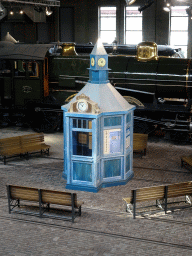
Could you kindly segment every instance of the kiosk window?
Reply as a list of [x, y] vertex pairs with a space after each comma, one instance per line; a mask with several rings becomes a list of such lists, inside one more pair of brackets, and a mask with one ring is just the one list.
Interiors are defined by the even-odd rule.
[[90, 156], [92, 156], [92, 133], [90, 132], [86, 132], [74, 131], [72, 132], [73, 140], [73, 155]]
[[74, 118], [72, 121], [72, 132], [73, 150], [73, 155], [90, 156], [92, 156], [92, 121], [86, 119], [82, 119]]
[[119, 116], [115, 117], [108, 117], [104, 118], [104, 125], [105, 127], [110, 126], [116, 126], [121, 125], [121, 116], [117, 117]]

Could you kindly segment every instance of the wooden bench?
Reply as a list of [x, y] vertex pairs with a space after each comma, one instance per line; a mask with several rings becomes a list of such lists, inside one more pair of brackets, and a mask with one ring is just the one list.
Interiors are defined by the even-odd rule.
[[4, 162], [5, 165], [6, 163], [6, 159], [11, 157], [20, 155], [21, 156], [23, 152], [22, 153], [21, 146], [20, 137], [18, 136], [14, 137], [13, 137], [2, 139], [0, 139], [0, 154], [3, 158]]
[[23, 153], [27, 154], [28, 155], [29, 153], [38, 152], [40, 151], [42, 155], [43, 152], [48, 154], [49, 156], [49, 150], [50, 146], [44, 143], [44, 134], [42, 133], [33, 133], [35, 134], [31, 134], [20, 136], [21, 142], [21, 146]]
[[182, 156], [181, 159], [181, 167], [190, 167], [188, 168], [192, 167], [192, 155], [187, 155], [189, 156]]
[[[150, 187], [146, 187], [131, 191], [131, 197], [125, 198], [122, 199], [126, 202], [126, 211], [128, 211], [132, 213], [133, 214], [133, 218], [136, 218], [136, 204], [139, 203], [147, 201], [156, 200], [156, 206], [161, 208], [162, 209], [167, 213], [167, 208], [168, 202], [166, 201], [170, 198], [185, 196], [186, 196], [186, 200], [183, 202], [187, 202], [191, 204], [191, 202], [189, 198], [192, 194], [192, 183], [190, 180], [189, 182], [175, 183], [175, 184], [156, 186]], [[163, 202], [162, 204], [160, 201], [161, 199]], [[147, 207], [151, 207], [152, 206], [147, 206]], [[145, 208], [145, 207], [141, 207], [141, 208]], [[132, 206], [133, 210], [131, 208]], [[163, 207], [164, 204], [164, 209]]]
[[9, 158], [14, 157], [20, 155], [20, 157], [24, 155], [28, 157], [29, 153], [39, 152], [48, 154], [49, 156], [49, 150], [50, 146], [45, 144], [44, 141], [44, 134], [42, 133], [33, 133], [35, 134], [31, 134], [20, 136], [10, 137], [8, 138], [0, 139], [0, 154], [3, 158], [4, 164], [6, 164], [6, 160]]
[[140, 153], [141, 155], [142, 158], [142, 155], [146, 155], [147, 144], [148, 138], [148, 134], [133, 133], [133, 152], [136, 153]]
[[[7, 185], [8, 206], [9, 212], [10, 213], [14, 211], [14, 212], [19, 213], [31, 214], [35, 214], [29, 211], [14, 210], [15, 207], [21, 208], [21, 206], [20, 201], [23, 200], [35, 202], [39, 202], [39, 217], [42, 218], [43, 216], [48, 217], [50, 217], [66, 219], [74, 221], [76, 214], [75, 210], [78, 209], [78, 215], [81, 216], [81, 205], [84, 203], [80, 201], [77, 201], [77, 195], [76, 193], [72, 193], [60, 191], [52, 190], [41, 189], [30, 187], [19, 186], [11, 185]], [[65, 206], [69, 206], [71, 209], [71, 216], [57, 216], [49, 214], [45, 214], [44, 212], [50, 210], [50, 204], [53, 204]]]

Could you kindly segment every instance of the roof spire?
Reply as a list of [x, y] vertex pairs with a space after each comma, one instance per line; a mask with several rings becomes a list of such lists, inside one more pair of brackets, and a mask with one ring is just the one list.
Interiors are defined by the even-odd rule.
[[104, 47], [100, 38], [97, 40], [97, 42], [94, 47], [91, 53], [93, 55], [107, 55], [107, 53]]
[[107, 83], [109, 82], [108, 77], [108, 55], [100, 39], [99, 38], [93, 49], [90, 55], [90, 59], [89, 78], [89, 83], [98, 84], [102, 84]]

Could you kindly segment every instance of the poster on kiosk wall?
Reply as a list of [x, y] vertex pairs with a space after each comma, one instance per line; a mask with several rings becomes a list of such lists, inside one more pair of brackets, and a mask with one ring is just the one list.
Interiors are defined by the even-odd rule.
[[121, 152], [121, 129], [111, 129], [107, 130], [104, 130], [104, 154], [112, 154]]

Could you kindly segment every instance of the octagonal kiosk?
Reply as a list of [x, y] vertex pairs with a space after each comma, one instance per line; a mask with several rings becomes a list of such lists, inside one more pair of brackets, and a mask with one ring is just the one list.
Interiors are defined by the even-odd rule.
[[64, 168], [63, 177], [67, 179], [66, 189], [89, 191], [96, 192], [103, 187], [122, 185], [126, 184], [133, 176], [132, 162], [133, 156], [133, 111], [135, 107], [129, 104], [108, 81], [108, 56], [103, 46], [98, 40], [90, 56], [89, 81], [77, 95], [67, 104], [61, 107], [64, 112]]

